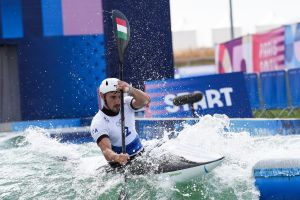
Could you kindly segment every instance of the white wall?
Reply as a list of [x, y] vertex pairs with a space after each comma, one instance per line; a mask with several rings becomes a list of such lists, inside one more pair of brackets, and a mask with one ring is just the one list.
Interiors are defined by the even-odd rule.
[[[231, 32], [230, 28], [215, 28], [217, 29], [212, 29], [212, 37], [213, 45], [214, 45], [226, 42], [230, 40], [231, 40]], [[238, 27], [237, 27], [235, 28], [234, 29], [234, 37], [237, 38], [242, 36], [242, 29]]]
[[197, 48], [197, 39], [196, 30], [187, 30], [183, 31], [173, 31], [172, 33], [173, 51], [179, 51], [184, 50], [193, 49]]

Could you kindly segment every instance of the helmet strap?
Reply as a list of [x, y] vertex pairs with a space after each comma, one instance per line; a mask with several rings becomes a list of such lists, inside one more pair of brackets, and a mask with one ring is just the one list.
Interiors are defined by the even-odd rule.
[[106, 94], [104, 94], [104, 104], [106, 108], [107, 106], [107, 109], [109, 109], [106, 98]]

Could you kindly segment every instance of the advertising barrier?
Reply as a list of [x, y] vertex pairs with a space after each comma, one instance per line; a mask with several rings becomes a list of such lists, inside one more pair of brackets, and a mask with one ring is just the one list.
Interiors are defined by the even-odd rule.
[[220, 73], [239, 72], [239, 71], [251, 73], [253, 70], [252, 65], [253, 67], [252, 60], [252, 36], [243, 36], [245, 37], [238, 38], [228, 42], [218, 45], [216, 49], [216, 64], [218, 67], [218, 72]]
[[218, 73], [223, 73], [238, 72], [238, 71], [250, 73], [257, 73], [287, 69], [300, 68], [300, 23], [290, 25], [286, 25], [269, 31], [264, 33], [249, 35], [239, 38], [234, 39], [216, 46], [215, 51], [215, 63], [218, 68]]
[[253, 37], [253, 62], [254, 72], [263, 72], [268, 71], [279, 70], [284, 69], [284, 54], [285, 50], [284, 41], [284, 29], [285, 28], [281, 27], [280, 28], [274, 29], [266, 33], [259, 34], [255, 34], [251, 37]]
[[290, 25], [286, 25], [285, 28], [285, 64], [286, 68], [290, 69], [295, 68], [299, 68], [300, 66], [300, 23], [298, 23], [296, 24]]
[[266, 109], [284, 109], [288, 107], [288, 100], [286, 82], [286, 75], [284, 70], [279, 70], [281, 71], [264, 72], [260, 74], [261, 86], [262, 97], [263, 103], [263, 107]]
[[[163, 81], [149, 81], [145, 82], [145, 89], [151, 98], [151, 102], [145, 113], [146, 117], [189, 117], [193, 116], [191, 105], [199, 115], [209, 114], [213, 114], [217, 113], [221, 114], [225, 114], [230, 117], [252, 117], [252, 115], [244, 78], [243, 73], [226, 73], [228, 74], [203, 76], [192, 78], [176, 79], [171, 79]], [[180, 106], [175, 106], [173, 103], [173, 99], [178, 96], [189, 94], [196, 92], [201, 92], [203, 96], [202, 100], [192, 105], [187, 104]]]

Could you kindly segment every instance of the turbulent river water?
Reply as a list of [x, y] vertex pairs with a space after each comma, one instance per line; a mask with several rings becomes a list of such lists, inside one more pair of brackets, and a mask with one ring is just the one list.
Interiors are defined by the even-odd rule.
[[0, 133], [0, 199], [10, 200], [21, 199], [118, 199], [120, 190], [126, 188], [129, 199], [225, 199], [259, 199], [259, 192], [255, 186], [255, 180], [252, 174], [252, 168], [259, 160], [267, 158], [291, 158], [300, 154], [300, 136], [258, 136], [252, 137], [246, 132], [225, 132], [224, 128], [230, 126], [229, 119], [223, 116], [207, 116], [201, 118], [199, 122], [193, 125], [186, 125], [177, 137], [169, 140], [167, 136], [159, 140], [143, 141], [150, 156], [158, 157], [168, 152], [181, 156], [194, 161], [203, 161], [212, 157], [225, 156], [223, 163], [208, 174], [182, 183], [174, 183], [168, 176], [158, 175], [132, 176], [127, 179], [125, 188], [123, 174], [108, 175], [98, 168], [107, 163], [95, 143], [76, 144], [68, 143], [61, 143], [57, 140], [49, 137], [47, 130], [35, 127], [29, 128], [23, 132], [15, 133]]

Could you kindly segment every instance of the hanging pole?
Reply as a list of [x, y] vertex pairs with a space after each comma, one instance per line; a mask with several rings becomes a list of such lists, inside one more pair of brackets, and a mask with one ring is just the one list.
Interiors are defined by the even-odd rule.
[[231, 36], [231, 40], [234, 39], [234, 28], [233, 19], [232, 4], [232, 0], [229, 0], [230, 15], [230, 24]]

